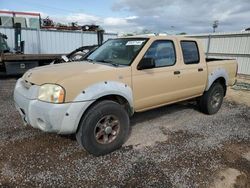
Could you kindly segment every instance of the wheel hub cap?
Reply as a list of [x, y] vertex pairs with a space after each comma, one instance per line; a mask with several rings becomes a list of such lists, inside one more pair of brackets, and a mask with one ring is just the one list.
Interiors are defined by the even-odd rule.
[[221, 94], [218, 92], [216, 92], [213, 96], [211, 101], [213, 108], [215, 108], [220, 104], [221, 100]]
[[112, 128], [110, 126], [105, 128], [105, 133], [107, 134], [111, 134], [112, 130]]
[[101, 144], [108, 144], [114, 141], [117, 137], [120, 130], [120, 122], [116, 116], [112, 115], [107, 115], [103, 117], [97, 122], [97, 123], [94, 130], [94, 135], [97, 142]]

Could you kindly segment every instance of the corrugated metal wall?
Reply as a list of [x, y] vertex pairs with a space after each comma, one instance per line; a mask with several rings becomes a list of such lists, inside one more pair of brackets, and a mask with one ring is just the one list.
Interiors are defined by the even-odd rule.
[[[40, 53], [67, 53], [81, 46], [86, 45], [90, 45], [97, 44], [97, 37], [96, 33], [92, 32], [68, 31], [37, 30], [33, 29], [22, 29], [22, 38], [25, 42], [25, 53], [37, 54]], [[250, 75], [250, 32], [240, 32], [236, 33], [216, 33], [210, 34], [192, 35], [188, 35], [191, 37], [200, 38], [203, 42], [205, 51], [208, 57], [225, 58], [232, 58], [237, 59], [239, 66], [238, 73], [243, 74]], [[14, 28], [0, 28], [0, 32], [6, 34], [8, 37], [8, 45], [12, 48], [14, 48]], [[106, 33], [104, 36], [104, 41], [110, 38], [116, 38], [118, 34], [110, 34]]]
[[215, 33], [211, 34], [195, 35], [188, 35], [191, 37], [202, 39], [204, 45], [205, 53], [206, 51], [208, 57], [225, 58], [232, 58], [237, 60], [239, 66], [238, 73], [241, 74], [250, 75], [250, 32], [238, 32], [236, 33]]
[[[60, 31], [46, 30], [26, 29], [22, 29], [22, 40], [25, 41], [25, 53], [27, 54], [52, 53], [50, 54], [59, 53], [68, 53], [73, 50], [81, 46], [88, 45], [92, 45], [97, 44], [97, 34], [94, 32], [69, 31]], [[7, 41], [10, 48], [14, 48], [14, 28], [6, 28], [0, 27], [0, 32], [7, 35], [8, 39]], [[106, 33], [104, 35], [104, 41], [110, 38], [116, 38], [118, 34]]]

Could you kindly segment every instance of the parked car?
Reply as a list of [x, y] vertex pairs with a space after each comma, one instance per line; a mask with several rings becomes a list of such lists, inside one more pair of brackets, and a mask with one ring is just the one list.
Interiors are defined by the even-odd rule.
[[227, 90], [227, 86], [231, 86], [236, 82], [237, 66], [236, 60], [206, 59], [200, 41], [195, 39], [177, 36], [149, 36], [147, 37], [133, 37], [112, 39], [102, 45], [87, 57], [85, 61], [68, 63], [64, 63], [35, 68], [28, 71], [17, 81], [14, 92], [14, 98], [16, 107], [20, 113], [24, 123], [47, 132], [54, 132], [60, 134], [70, 134], [75, 133], [78, 143], [91, 153], [97, 156], [109, 153], [121, 147], [129, 134], [129, 117], [135, 113], [186, 100], [195, 99], [201, 111], [207, 114], [216, 114], [220, 108]]
[[93, 45], [89, 46], [83, 46], [76, 49], [71, 52], [70, 53], [66, 55], [62, 55], [61, 57], [57, 58], [50, 63], [51, 64], [56, 64], [68, 62], [72, 62], [85, 60], [86, 57], [100, 46], [101, 45]]

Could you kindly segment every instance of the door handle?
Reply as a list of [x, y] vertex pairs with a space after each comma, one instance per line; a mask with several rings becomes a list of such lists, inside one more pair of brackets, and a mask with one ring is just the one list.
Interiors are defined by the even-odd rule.
[[198, 68], [198, 72], [199, 72], [203, 71], [203, 68]]
[[180, 73], [180, 71], [174, 71], [175, 76], [176, 75], [179, 75]]

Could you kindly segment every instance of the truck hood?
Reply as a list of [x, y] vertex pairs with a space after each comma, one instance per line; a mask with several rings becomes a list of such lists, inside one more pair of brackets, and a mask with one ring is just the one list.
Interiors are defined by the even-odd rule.
[[84, 89], [92, 85], [103, 82], [108, 81], [113, 81], [126, 84], [126, 85], [131, 86], [131, 66], [121, 67], [116, 67], [104, 64], [85, 62], [77, 62], [75, 63], [66, 63], [46, 66], [32, 69], [25, 73], [23, 77], [25, 80], [36, 85], [41, 85], [46, 83], [57, 84], [63, 86], [66, 92], [65, 102], [70, 102], [74, 100]]
[[51, 65], [40, 67], [35, 68], [28, 71], [23, 75], [23, 78], [31, 83], [38, 85], [41, 85], [45, 83], [58, 83], [63, 80], [68, 79], [77, 75], [78, 76], [82, 75], [83, 76], [87, 78], [88, 78], [88, 74], [93, 74], [100, 73], [104, 71], [111, 71], [117, 68], [107, 65], [100, 64], [85, 62], [77, 62], [73, 63], [66, 63]]

